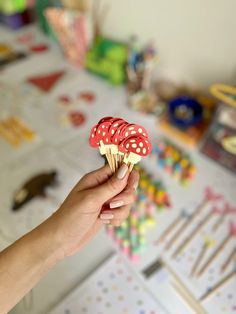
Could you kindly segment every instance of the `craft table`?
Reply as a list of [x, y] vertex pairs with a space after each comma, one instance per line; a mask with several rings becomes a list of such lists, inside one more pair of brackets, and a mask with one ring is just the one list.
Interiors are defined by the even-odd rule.
[[[161, 133], [154, 117], [145, 115], [135, 112], [128, 108], [124, 88], [112, 88], [106, 82], [72, 66], [66, 62], [57, 46], [44, 37], [34, 25], [23, 29], [16, 33], [0, 27], [0, 38], [16, 48], [27, 49], [16, 41], [17, 36], [28, 33], [33, 34], [35, 42], [48, 44], [51, 49], [41, 54], [32, 54], [24, 60], [10, 65], [0, 72], [0, 80], [19, 94], [19, 85], [27, 91], [22, 95], [23, 103], [18, 109], [21, 117], [25, 119], [32, 127], [36, 131], [37, 139], [34, 144], [30, 144], [19, 150], [14, 150], [0, 140], [0, 195], [3, 200], [0, 212], [0, 226], [14, 240], [38, 224], [55, 210], [75, 183], [84, 173], [102, 165], [103, 161], [96, 152], [88, 147], [88, 134], [92, 125], [98, 121], [102, 116], [118, 115], [130, 121], [141, 124], [147, 128], [154, 143], [158, 141], [158, 137]], [[81, 251], [73, 257], [66, 259], [58, 265], [34, 288], [32, 293], [16, 306], [11, 313], [20, 314], [45, 314], [75, 287], [89, 275], [116, 248], [104, 231], [103, 231]], [[198, 167], [198, 172], [196, 178], [187, 189], [182, 188], [167, 175], [160, 172], [151, 159], [147, 159], [144, 163], [149, 170], [157, 176], [165, 179], [167, 186], [172, 198], [173, 208], [168, 213], [164, 212], [159, 215], [157, 227], [150, 233], [149, 238], [150, 243], [157, 239], [169, 223], [184, 208], [194, 208], [201, 200], [205, 186], [210, 185], [226, 196], [227, 201], [236, 204], [236, 196], [235, 192], [236, 178], [231, 174], [202, 156], [196, 151], [192, 149], [191, 153]], [[32, 173], [43, 168], [45, 164], [46, 168], [57, 167], [61, 170], [60, 178], [61, 186], [58, 191], [50, 191], [50, 196], [46, 203], [36, 202], [17, 216], [13, 216], [9, 207], [9, 197], [16, 187], [12, 186], [13, 182], [20, 184], [28, 173]], [[96, 96], [96, 101], [93, 105], [81, 104], [81, 110], [86, 117], [86, 123], [79, 129], [65, 127], [59, 122], [65, 111], [59, 109], [58, 97], [63, 94], [68, 94], [76, 99], [78, 93], [87, 90], [94, 92]], [[44, 94], [28, 87], [25, 81], [31, 75], [62, 70], [66, 73], [50, 92]], [[171, 300], [166, 298], [166, 290], [162, 292], [159, 286], [158, 294], [162, 303], [167, 309], [169, 313], [178, 314], [193, 313], [176, 295], [170, 292]], [[139, 272], [148, 265], [155, 260], [160, 252], [158, 248], [152, 247], [144, 256], [141, 262], [133, 267]], [[0, 250], [10, 244], [0, 234]], [[150, 287], [155, 290], [155, 283], [151, 282]], [[209, 313], [219, 314], [212, 309]]]

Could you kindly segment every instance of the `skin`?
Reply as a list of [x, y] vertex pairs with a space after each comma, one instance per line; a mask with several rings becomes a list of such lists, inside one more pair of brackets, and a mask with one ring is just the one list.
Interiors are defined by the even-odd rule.
[[[63, 259], [76, 253], [99, 231], [103, 224], [111, 224], [118, 227], [128, 216], [130, 209], [135, 200], [135, 190], [138, 185], [139, 176], [137, 172], [133, 170], [129, 175], [127, 166], [123, 165], [116, 174], [112, 175], [110, 168], [106, 166], [88, 174], [83, 177], [70, 193], [59, 209], [50, 217], [35, 229], [24, 236], [0, 253], [0, 314], [8, 313], [20, 300], [24, 295], [28, 293], [43, 276], [53, 267]], [[116, 208], [109, 208], [116, 206]]]

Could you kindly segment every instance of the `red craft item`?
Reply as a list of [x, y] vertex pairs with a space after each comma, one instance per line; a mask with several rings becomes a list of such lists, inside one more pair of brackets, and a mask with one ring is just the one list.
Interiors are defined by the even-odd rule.
[[127, 123], [122, 119], [113, 119], [112, 121], [111, 119], [111, 124], [108, 131], [112, 141], [114, 144], [114, 142], [113, 138], [116, 132], [119, 127], [120, 126], [125, 124], [123, 123]]
[[40, 75], [27, 79], [27, 83], [28, 82], [34, 85], [40, 89], [45, 92], [49, 92], [59, 80], [65, 73], [64, 71], [59, 71], [53, 73], [44, 75]]
[[142, 136], [136, 137], [138, 136], [133, 135], [125, 139], [124, 140], [120, 145], [119, 147], [120, 151], [126, 153], [130, 152], [140, 156], [146, 156], [150, 154], [151, 150], [151, 145], [150, 141], [146, 138]]
[[122, 130], [122, 134], [125, 138], [133, 135], [140, 135], [147, 138], [147, 132], [145, 128], [139, 125], [135, 124], [129, 124]]
[[108, 130], [111, 124], [111, 122], [107, 120], [108, 121], [105, 121], [99, 124], [97, 128], [96, 135], [99, 142], [101, 141], [105, 144], [103, 145], [107, 145], [111, 144], [111, 140], [109, 136]]
[[71, 101], [70, 97], [65, 95], [62, 95], [58, 97], [58, 100], [64, 104], [64, 105], [68, 105], [72, 102]]
[[48, 51], [49, 49], [48, 45], [44, 44], [38, 44], [36, 45], [35, 45], [31, 47], [30, 46], [30, 51], [34, 53], [42, 53]]
[[69, 117], [71, 122], [74, 127], [79, 127], [84, 124], [85, 120], [85, 115], [82, 113], [78, 111], [74, 111], [69, 113]]
[[99, 147], [99, 142], [97, 138], [96, 133], [98, 125], [96, 125], [92, 128], [89, 139], [89, 143], [92, 147], [96, 148]]
[[95, 97], [96, 98], [94, 93], [92, 92], [82, 92], [81, 94], [80, 92], [79, 98], [89, 103], [91, 103], [95, 101]]

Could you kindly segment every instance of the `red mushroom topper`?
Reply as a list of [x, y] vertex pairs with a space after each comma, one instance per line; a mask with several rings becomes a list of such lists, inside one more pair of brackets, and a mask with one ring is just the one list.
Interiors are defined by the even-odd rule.
[[146, 156], [150, 154], [151, 152], [152, 147], [150, 142], [148, 138], [141, 135], [137, 136], [134, 135], [127, 138], [120, 144], [119, 149], [121, 151], [125, 154], [124, 161], [126, 163], [136, 164], [137, 163], [141, 160], [141, 158]]

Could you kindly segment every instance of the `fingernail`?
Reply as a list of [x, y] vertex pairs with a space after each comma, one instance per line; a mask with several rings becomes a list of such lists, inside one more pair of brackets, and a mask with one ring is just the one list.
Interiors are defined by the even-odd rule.
[[112, 222], [109, 220], [103, 220], [102, 222], [105, 224], [110, 224]]
[[111, 209], [120, 207], [124, 205], [124, 202], [122, 201], [114, 201], [110, 203], [110, 207]]
[[105, 220], [109, 220], [114, 218], [114, 215], [110, 213], [104, 213], [100, 215], [100, 219]]
[[138, 181], [134, 183], [133, 187], [135, 191], [137, 190], [139, 183]]
[[128, 166], [125, 164], [123, 164], [119, 169], [117, 173], [117, 178], [121, 180], [125, 177], [128, 171]]

